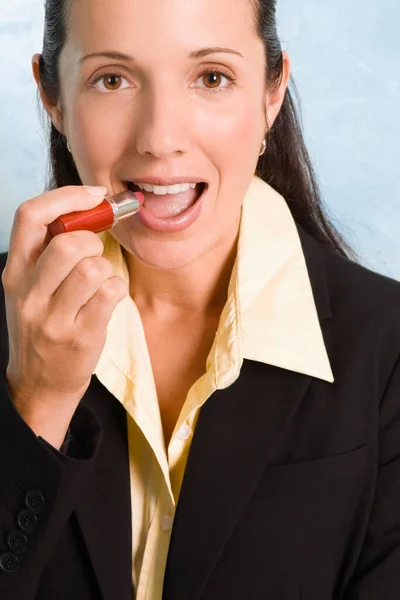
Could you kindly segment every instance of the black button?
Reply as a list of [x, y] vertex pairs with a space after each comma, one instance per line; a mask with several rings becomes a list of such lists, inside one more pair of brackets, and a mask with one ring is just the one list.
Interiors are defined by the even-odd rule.
[[28, 534], [32, 534], [36, 529], [38, 520], [35, 514], [28, 510], [21, 510], [17, 515], [16, 520], [18, 525], [23, 532]]
[[25, 503], [28, 509], [33, 513], [38, 514], [44, 510], [45, 504], [45, 500], [43, 495], [41, 491], [37, 490], [29, 490], [25, 496]]
[[20, 566], [20, 562], [17, 556], [11, 553], [3, 553], [0, 557], [0, 569], [3, 573], [10, 574], [14, 574], [19, 570]]
[[25, 534], [18, 530], [14, 530], [9, 532], [7, 536], [7, 544], [11, 550], [17, 554], [21, 554], [25, 552], [27, 548], [28, 544], [28, 540]]

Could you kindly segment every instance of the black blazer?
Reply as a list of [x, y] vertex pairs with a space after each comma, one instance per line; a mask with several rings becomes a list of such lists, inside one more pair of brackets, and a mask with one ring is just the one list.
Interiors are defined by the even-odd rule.
[[[400, 284], [340, 257], [299, 229], [321, 325], [335, 379], [334, 383], [245, 359], [239, 380], [225, 390], [215, 392], [201, 411], [190, 452], [174, 523], [164, 582], [163, 600], [400, 600]], [[131, 580], [131, 517], [125, 410], [95, 377], [72, 421], [73, 440], [67, 457], [36, 437], [16, 411], [8, 395], [4, 374], [8, 361], [8, 344], [2, 291], [0, 350], [1, 365], [0, 508], [0, 600], [131, 600], [134, 595]], [[27, 547], [24, 553], [16, 554], [26, 545], [20, 529], [26, 531]]]

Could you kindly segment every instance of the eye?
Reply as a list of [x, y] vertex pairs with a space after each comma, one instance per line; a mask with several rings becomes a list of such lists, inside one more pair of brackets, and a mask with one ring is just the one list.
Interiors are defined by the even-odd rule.
[[[209, 88], [207, 84], [204, 88], [208, 93], [216, 93], [221, 92], [225, 89], [229, 88], [234, 82], [234, 78], [228, 73], [218, 68], [209, 68], [202, 73], [199, 78], [207, 81], [210, 86]], [[123, 81], [127, 82], [126, 78], [119, 73], [115, 73], [107, 72], [97, 76], [95, 80], [90, 83], [103, 93], [120, 91], [129, 87], [129, 84], [123, 88], [121, 85]], [[222, 87], [220, 85], [223, 79], [227, 80], [228, 84]], [[98, 84], [102, 83], [102, 87]]]
[[[92, 83], [92, 85], [96, 86], [99, 90], [103, 92], [108, 92], [119, 91], [127, 88], [121, 87], [121, 81], [128, 81], [121, 74], [117, 73], [103, 73], [95, 79]], [[99, 82], [103, 84], [103, 89], [98, 87]]]
[[[226, 72], [222, 70], [214, 68], [210, 68], [202, 73], [199, 79], [207, 80], [211, 87], [205, 87], [206, 90], [211, 93], [216, 93], [221, 92], [225, 89], [229, 87], [234, 82], [234, 78]], [[225, 79], [224, 78], [228, 80], [229, 84], [222, 87], [220, 85], [221, 79]]]

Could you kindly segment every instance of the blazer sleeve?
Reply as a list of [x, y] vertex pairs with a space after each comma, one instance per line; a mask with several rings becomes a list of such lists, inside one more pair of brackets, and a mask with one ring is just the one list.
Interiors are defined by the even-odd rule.
[[370, 519], [361, 554], [353, 576], [344, 595], [344, 600], [399, 600], [400, 596], [400, 356], [393, 370], [380, 405], [379, 442], [379, 459], [377, 481]]
[[102, 440], [102, 430], [91, 411], [82, 405], [78, 408], [71, 422], [69, 447], [67, 455], [60, 452], [34, 433], [18, 413], [8, 392], [7, 382], [3, 371], [0, 380], [0, 597], [9, 600], [34, 600], [43, 570], [74, 508], [79, 492], [80, 482], [88, 476], [97, 455]]
[[[81, 404], [73, 416], [65, 442], [59, 451], [42, 438], [37, 436], [19, 414], [12, 399], [5, 375], [9, 357], [8, 335], [5, 311], [4, 289], [0, 284], [0, 600], [34, 600], [43, 571], [74, 509], [79, 495], [80, 483], [87, 478], [94, 465], [102, 441], [103, 431], [92, 411]], [[7, 254], [0, 254], [0, 275], [4, 268]]]

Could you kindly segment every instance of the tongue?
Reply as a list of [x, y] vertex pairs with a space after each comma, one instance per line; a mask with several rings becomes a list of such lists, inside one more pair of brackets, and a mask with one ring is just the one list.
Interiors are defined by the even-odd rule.
[[160, 218], [167, 218], [172, 216], [176, 216], [182, 213], [195, 203], [199, 194], [199, 183], [194, 189], [190, 188], [188, 191], [177, 194], [158, 195], [148, 192], [142, 190], [144, 195], [144, 202], [143, 207], [151, 211], [156, 216]]

